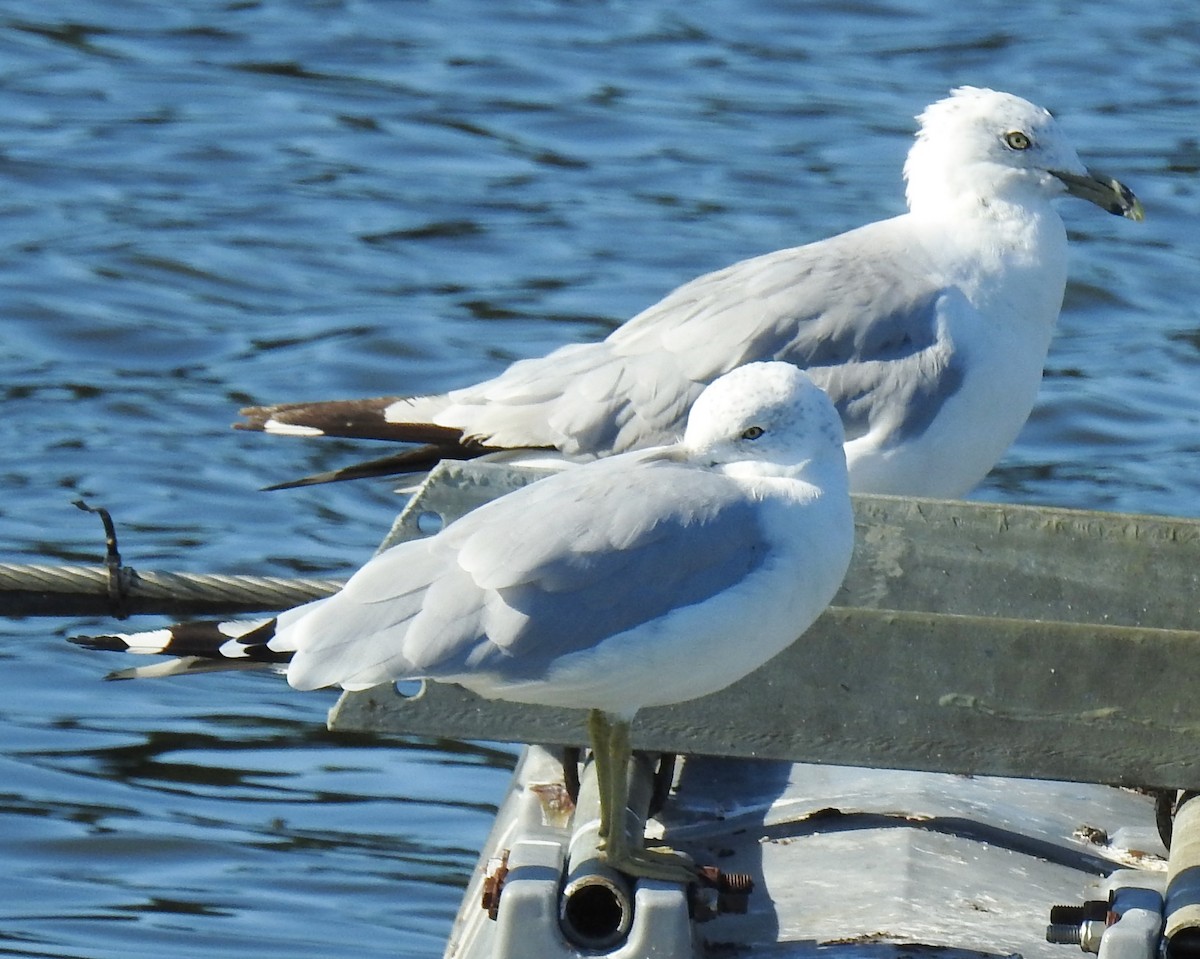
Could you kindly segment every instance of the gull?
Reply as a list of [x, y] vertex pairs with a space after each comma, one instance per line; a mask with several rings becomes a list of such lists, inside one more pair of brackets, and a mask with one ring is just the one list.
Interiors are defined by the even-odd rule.
[[841, 423], [831, 402], [806, 374], [788, 363], [751, 363], [724, 375], [702, 392], [692, 408], [683, 437], [673, 444], [620, 454], [551, 475], [472, 511], [429, 538], [404, 542], [379, 554], [352, 576], [340, 592], [263, 622], [193, 624], [143, 633], [73, 639], [91, 648], [221, 659], [230, 665], [279, 664], [293, 687], [362, 689], [409, 678], [457, 683], [487, 698], [590, 709], [588, 725], [601, 800], [602, 855], [611, 867], [633, 875], [688, 882], [695, 868], [674, 851], [649, 849], [624, 834], [630, 723], [639, 709], [695, 699], [735, 683], [795, 641], [831, 602], [849, 566], [853, 527]]
[[904, 166], [908, 212], [816, 242], [748, 259], [684, 284], [598, 342], [566, 345], [543, 357], [518, 360], [494, 379], [439, 395], [247, 407], [238, 428], [285, 434], [374, 438], [419, 444], [392, 456], [280, 486], [430, 469], [437, 461], [536, 450], [577, 462], [671, 441], [681, 430], [688, 410], [706, 384], [741, 364], [776, 359], [802, 367], [829, 393], [842, 419], [853, 492], [952, 497], [966, 495], [1004, 454], [1031, 412], [1066, 286], [1067, 237], [1053, 201], [1065, 195], [1080, 197], [1112, 213], [1140, 221], [1144, 209], [1129, 189], [1115, 179], [1088, 171], [1050, 112], [1010, 93], [962, 86], [918, 115], [919, 129]]

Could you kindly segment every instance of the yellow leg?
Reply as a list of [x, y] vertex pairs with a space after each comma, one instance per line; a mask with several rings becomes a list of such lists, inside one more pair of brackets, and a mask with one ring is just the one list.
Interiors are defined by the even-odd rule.
[[606, 762], [599, 757], [609, 755], [609, 743], [611, 726], [606, 715], [598, 710], [590, 710], [588, 720], [588, 731], [593, 753], [593, 764], [596, 772], [600, 809], [599, 836], [602, 841], [608, 838], [611, 825], [611, 815], [609, 791], [611, 787], [611, 778]]
[[631, 876], [656, 879], [687, 884], [695, 880], [697, 871], [689, 858], [665, 847], [647, 850], [638, 836], [633, 842], [627, 834], [625, 810], [628, 802], [628, 772], [631, 755], [629, 722], [613, 719], [599, 710], [593, 710], [589, 716], [589, 732], [592, 744], [600, 803], [599, 849], [604, 860], [610, 867]]

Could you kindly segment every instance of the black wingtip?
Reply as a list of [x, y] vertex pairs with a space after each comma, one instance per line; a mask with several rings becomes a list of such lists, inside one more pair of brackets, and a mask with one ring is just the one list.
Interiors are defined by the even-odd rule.
[[85, 635], [68, 637], [68, 642], [86, 649], [100, 651], [123, 652], [128, 650], [128, 644], [118, 636], [112, 635], [89, 636]]
[[383, 396], [366, 399], [288, 403], [265, 406], [247, 406], [238, 411], [243, 420], [232, 424], [234, 429], [258, 432], [288, 433], [291, 426], [298, 435], [321, 435], [360, 439], [423, 442], [432, 441], [431, 432], [440, 439], [461, 434], [455, 429], [420, 423], [394, 423], [387, 419], [386, 410], [403, 398], [399, 396]]
[[496, 450], [473, 443], [446, 447], [434, 445], [427, 445], [379, 458], [361, 462], [342, 468], [303, 477], [263, 487], [264, 492], [363, 479], [423, 474], [434, 468], [442, 460], [468, 460]]

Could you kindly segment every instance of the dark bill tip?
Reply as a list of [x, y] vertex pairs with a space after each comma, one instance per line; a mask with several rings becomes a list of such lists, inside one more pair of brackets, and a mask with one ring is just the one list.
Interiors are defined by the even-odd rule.
[[1135, 221], [1144, 220], [1144, 209], [1141, 203], [1130, 189], [1118, 180], [1094, 171], [1081, 175], [1060, 171], [1050, 171], [1053, 175], [1063, 182], [1069, 194], [1088, 201], [1115, 215], [1120, 215]]

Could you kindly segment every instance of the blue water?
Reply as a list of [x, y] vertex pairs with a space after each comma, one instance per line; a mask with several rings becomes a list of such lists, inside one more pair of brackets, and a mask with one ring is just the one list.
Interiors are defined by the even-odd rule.
[[[99, 522], [69, 505], [80, 495], [113, 510], [127, 562], [142, 569], [343, 575], [369, 555], [398, 505], [384, 483], [262, 494], [259, 486], [382, 451], [344, 443], [303, 443], [229, 431], [242, 403], [438, 390], [482, 379], [516, 358], [601, 335], [687, 278], [752, 254], [806, 241], [902, 210], [900, 171], [916, 112], [960, 82], [1010, 89], [1055, 109], [1086, 160], [1128, 182], [1146, 203], [1148, 221], [1134, 225], [1077, 202], [1063, 204], [1073, 241], [1072, 280], [1038, 408], [1017, 444], [978, 494], [990, 499], [1200, 516], [1198, 196], [1200, 29], [1191, 1], [1099, 4], [869, 0], [848, 3], [468, 0], [433, 2], [0, 2], [0, 560], [94, 563], [101, 553]], [[322, 726], [332, 695], [294, 693], [273, 677], [243, 674], [144, 684], [101, 684], [111, 660], [67, 646], [62, 637], [107, 621], [7, 620], [0, 648], [0, 955], [95, 957], [437, 956], [507, 777], [512, 748], [332, 737]]]

